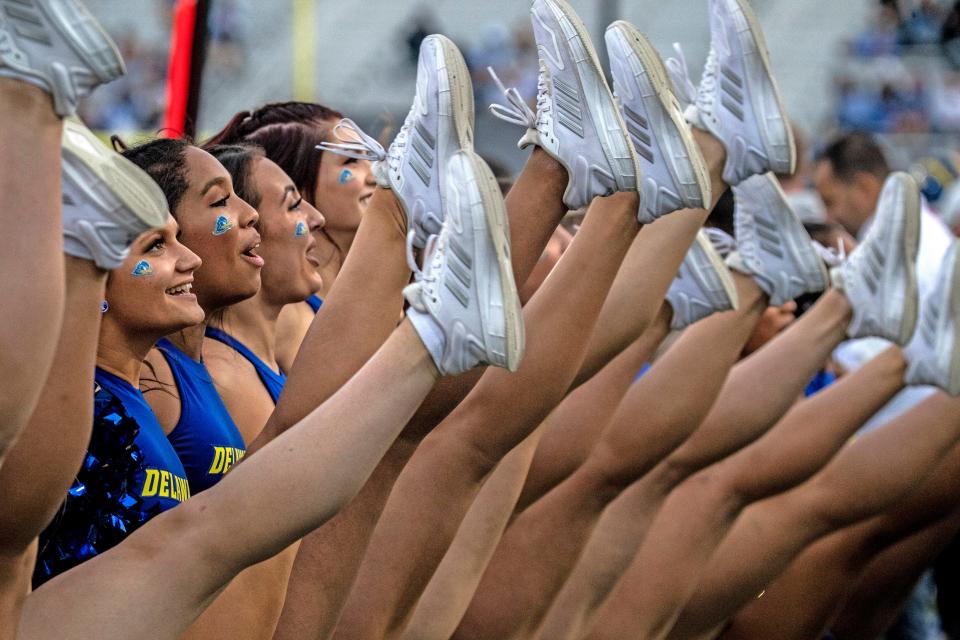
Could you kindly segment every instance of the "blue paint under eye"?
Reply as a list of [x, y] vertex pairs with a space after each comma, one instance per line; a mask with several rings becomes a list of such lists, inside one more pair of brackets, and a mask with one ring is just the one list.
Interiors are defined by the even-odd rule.
[[339, 182], [341, 185], [351, 181], [355, 178], [353, 174], [349, 169], [343, 169], [340, 174], [339, 178]]
[[139, 261], [132, 271], [132, 276], [138, 277], [153, 276], [154, 272], [150, 264], [146, 261]]
[[216, 237], [222, 235], [234, 228], [234, 223], [230, 219], [222, 215], [217, 218], [213, 233]]
[[308, 231], [306, 223], [302, 221], [299, 221], [296, 226], [294, 234], [295, 237], [303, 237], [307, 235]]

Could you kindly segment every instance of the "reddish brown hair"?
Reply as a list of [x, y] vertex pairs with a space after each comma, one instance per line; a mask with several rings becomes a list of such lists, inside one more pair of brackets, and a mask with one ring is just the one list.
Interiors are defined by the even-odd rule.
[[344, 116], [339, 112], [319, 104], [300, 102], [286, 102], [266, 105], [252, 112], [241, 112], [235, 115], [223, 129], [204, 144], [204, 148], [227, 144], [252, 143], [262, 148], [268, 158], [281, 167], [291, 178], [304, 198], [313, 205], [322, 153], [316, 146], [327, 141], [331, 128]]

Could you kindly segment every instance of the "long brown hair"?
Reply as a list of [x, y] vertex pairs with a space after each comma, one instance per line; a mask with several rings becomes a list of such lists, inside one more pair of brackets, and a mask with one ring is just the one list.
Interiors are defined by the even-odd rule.
[[327, 141], [331, 128], [344, 116], [339, 112], [319, 104], [302, 102], [285, 102], [266, 105], [252, 112], [245, 111], [236, 114], [224, 128], [204, 144], [204, 148], [225, 144], [252, 143], [262, 148], [268, 158], [281, 167], [292, 179], [303, 197], [313, 205], [322, 153], [316, 146]]

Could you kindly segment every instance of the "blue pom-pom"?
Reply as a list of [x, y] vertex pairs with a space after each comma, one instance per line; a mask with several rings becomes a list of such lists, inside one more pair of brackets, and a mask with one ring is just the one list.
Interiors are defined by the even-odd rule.
[[61, 509], [54, 520], [40, 536], [40, 544], [33, 580], [35, 588], [59, 574], [117, 545], [140, 526], [159, 512], [159, 506], [146, 512], [142, 507], [142, 500], [128, 491], [128, 487], [136, 486], [138, 476], [144, 469], [143, 455], [135, 441], [139, 433], [139, 426], [127, 413], [122, 404], [111, 393], [97, 388], [94, 400], [94, 426], [86, 457]]

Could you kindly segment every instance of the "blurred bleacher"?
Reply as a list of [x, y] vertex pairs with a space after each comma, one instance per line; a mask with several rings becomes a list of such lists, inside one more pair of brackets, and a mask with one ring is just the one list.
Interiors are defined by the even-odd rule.
[[[421, 16], [430, 30], [441, 31], [455, 40], [471, 60], [473, 49], [496, 47], [497, 39], [510, 40], [515, 30], [529, 31], [527, 0], [435, 0], [429, 4], [414, 0], [368, 0], [362, 4], [317, 2], [314, 7], [316, 50], [314, 77], [316, 99], [342, 110], [366, 127], [386, 120], [401, 121], [412, 97], [415, 69], [410, 63], [406, 39]], [[752, 3], [765, 29], [775, 70], [792, 116], [807, 130], [819, 131], [829, 126], [834, 109], [830, 90], [842, 43], [854, 37], [866, 22], [874, 0], [757, 0]], [[226, 43], [214, 45], [205, 80], [199, 130], [214, 131], [236, 111], [293, 97], [293, 0], [213, 0], [230, 10], [226, 21], [233, 33]], [[708, 48], [707, 0], [570, 0], [602, 48], [602, 29], [615, 18], [627, 19], [643, 30], [665, 57], [672, 54], [671, 43], [682, 42], [696, 81]], [[116, 37], [134, 39], [140, 47], [164, 58], [168, 47], [170, 0], [86, 0], [89, 7]], [[516, 170], [523, 159], [511, 149], [518, 135], [513, 129], [493, 124], [483, 109], [478, 109], [477, 141], [480, 151]], [[525, 66], [535, 73], [535, 54], [527, 50]]]

